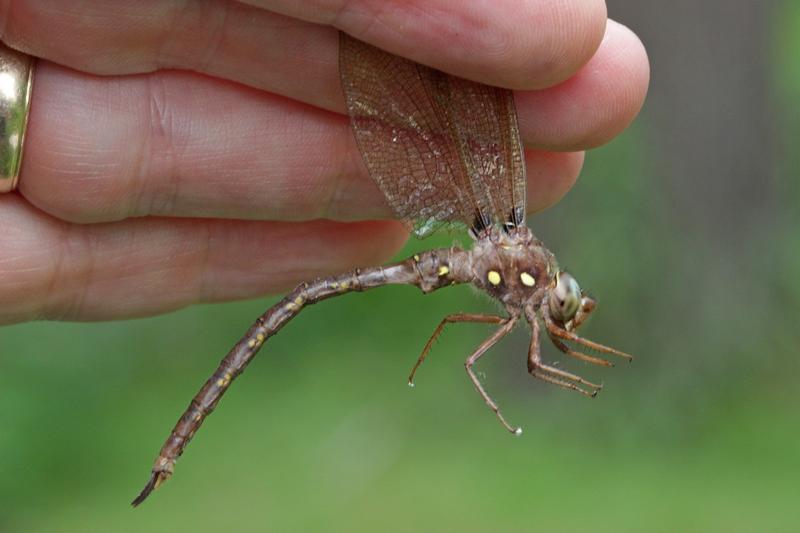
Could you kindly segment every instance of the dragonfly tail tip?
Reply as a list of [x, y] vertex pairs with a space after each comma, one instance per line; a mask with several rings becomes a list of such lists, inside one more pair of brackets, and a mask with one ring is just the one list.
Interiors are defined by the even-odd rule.
[[131, 503], [132, 507], [137, 507], [166, 479], [166, 477], [163, 472], [157, 472], [153, 471], [151, 475], [150, 479], [136, 498]]

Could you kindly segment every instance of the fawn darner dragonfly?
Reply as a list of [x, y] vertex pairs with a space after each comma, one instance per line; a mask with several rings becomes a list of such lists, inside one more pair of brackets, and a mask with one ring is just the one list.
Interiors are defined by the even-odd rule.
[[508, 423], [473, 371], [473, 364], [521, 321], [527, 322], [532, 329], [527, 368], [532, 376], [591, 397], [602, 387], [561, 369], [545, 364], [540, 357], [540, 322], [557, 349], [572, 357], [598, 365], [611, 366], [609, 361], [571, 349], [567, 341], [604, 353], [631, 359], [630, 355], [579, 337], [575, 331], [594, 309], [595, 301], [581, 291], [573, 276], [560, 270], [553, 255], [525, 225], [526, 175], [512, 92], [461, 79], [393, 55], [341, 34], [339, 51], [341, 80], [354, 135], [366, 166], [397, 216], [413, 225], [421, 238], [442, 225], [459, 224], [467, 226], [474, 241], [471, 249], [452, 248], [431, 250], [391, 265], [356, 269], [344, 274], [303, 283], [258, 318], [192, 400], [161, 449], [148, 482], [132, 504], [137, 505], [173, 473], [174, 464], [205, 419], [210, 414], [235, 378], [240, 375], [267, 339], [275, 334], [306, 306], [341, 294], [394, 284], [414, 285], [426, 293], [457, 284], [472, 284], [500, 301], [508, 315], [456, 314], [445, 317], [433, 333], [409, 376], [409, 385], [435, 340], [447, 323], [470, 322], [497, 324], [498, 328], [467, 358], [465, 369], [478, 392], [508, 432], [519, 435], [522, 429]]

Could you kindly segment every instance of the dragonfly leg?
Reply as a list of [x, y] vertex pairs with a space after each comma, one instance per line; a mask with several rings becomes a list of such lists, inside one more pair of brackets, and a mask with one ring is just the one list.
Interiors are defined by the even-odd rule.
[[570, 356], [583, 361], [602, 366], [615, 366], [612, 362], [580, 352], [573, 350], [566, 344], [556, 337], [548, 330], [548, 335], [553, 344], [562, 352]]
[[489, 396], [473, 371], [472, 367], [485, 352], [511, 331], [518, 320], [518, 316], [512, 316], [504, 321], [500, 328], [499, 328], [477, 348], [475, 352], [466, 360], [465, 365], [466, 370], [475, 387], [488, 406], [496, 415], [503, 426], [510, 432], [516, 435], [520, 435], [523, 430], [519, 427], [512, 427], [505, 419], [502, 415], [497, 405]]
[[446, 324], [464, 322], [502, 324], [506, 319], [500, 316], [477, 314], [471, 314], [459, 313], [447, 316], [441, 321], [425, 345], [420, 355], [409, 376], [408, 381], [409, 386], [414, 386], [414, 379], [416, 371], [426, 358], [431, 349], [434, 342], [442, 332]]
[[543, 314], [544, 322], [550, 336], [560, 339], [572, 341], [586, 347], [602, 353], [619, 356], [629, 361], [633, 361], [633, 356], [615, 349], [589, 340], [579, 336], [572, 332], [566, 330], [556, 324], [545, 310]]
[[[531, 322], [532, 334], [528, 357], [528, 369], [530, 374], [536, 378], [580, 393], [588, 397], [594, 397], [602, 389], [602, 385], [595, 384], [584, 379], [574, 374], [543, 363], [541, 359], [539, 337], [539, 321], [534, 319]], [[579, 386], [584, 384], [589, 390]]]

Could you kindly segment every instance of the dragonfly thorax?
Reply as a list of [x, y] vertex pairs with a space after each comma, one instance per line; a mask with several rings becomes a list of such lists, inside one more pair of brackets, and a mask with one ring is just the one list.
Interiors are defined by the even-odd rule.
[[522, 226], [506, 230], [492, 227], [479, 234], [472, 250], [472, 267], [475, 284], [509, 307], [520, 308], [531, 303], [537, 309], [553, 285], [558, 268], [554, 256], [532, 233], [527, 227]]

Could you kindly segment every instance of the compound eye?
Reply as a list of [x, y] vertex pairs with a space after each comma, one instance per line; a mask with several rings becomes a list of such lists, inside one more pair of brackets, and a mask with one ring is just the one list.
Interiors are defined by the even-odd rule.
[[556, 278], [556, 285], [551, 292], [549, 303], [552, 316], [561, 322], [566, 323], [574, 318], [581, 304], [581, 293], [580, 288], [576, 280], [569, 274], [565, 272], [558, 272]]

